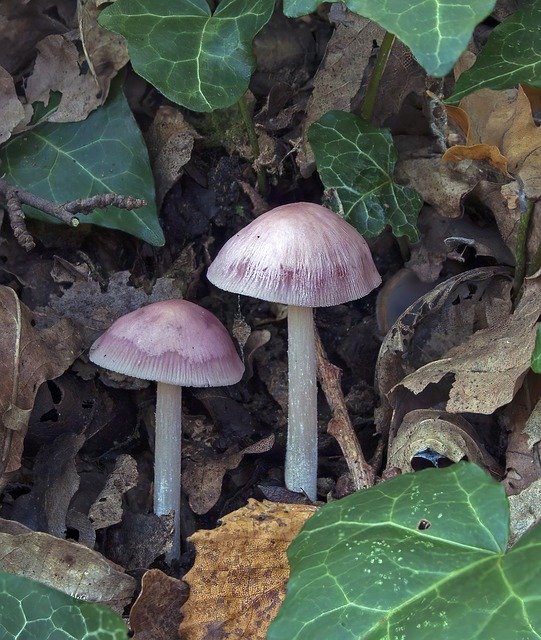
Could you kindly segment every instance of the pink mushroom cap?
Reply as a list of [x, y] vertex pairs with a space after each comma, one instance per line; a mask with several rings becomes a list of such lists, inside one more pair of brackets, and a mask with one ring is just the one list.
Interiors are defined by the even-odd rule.
[[230, 335], [218, 319], [204, 308], [185, 300], [168, 300], [148, 305], [118, 318], [103, 335], [95, 341], [90, 350], [89, 357], [92, 362], [109, 370], [141, 379], [182, 386], [200, 387], [230, 385], [238, 382], [243, 375], [244, 367], [236, 351]]
[[298, 306], [313, 307], [333, 306], [363, 297], [380, 284], [381, 280], [366, 241], [357, 231], [339, 215], [320, 205], [302, 202], [281, 206], [261, 215], [231, 238], [222, 248], [208, 269], [207, 278], [215, 285], [224, 290], [269, 301]]

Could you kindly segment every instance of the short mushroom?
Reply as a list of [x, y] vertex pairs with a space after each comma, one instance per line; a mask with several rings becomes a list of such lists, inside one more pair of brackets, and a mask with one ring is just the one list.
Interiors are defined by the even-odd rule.
[[239, 382], [245, 369], [226, 329], [212, 313], [193, 303], [183, 300], [168, 300], [147, 305], [120, 318], [91, 346], [89, 357], [92, 362], [106, 369], [141, 379], [157, 381], [155, 441], [154, 512], [158, 515], [174, 512], [174, 538], [170, 558], [178, 558], [180, 550], [181, 445], [181, 428], [182, 386], [202, 387], [230, 385]]
[[380, 284], [381, 280], [366, 242], [360, 234], [340, 216], [320, 205], [309, 203], [295, 203], [278, 207], [260, 216], [234, 236], [224, 245], [209, 268], [207, 278], [217, 287], [232, 292], [288, 305], [288, 352], [289, 374], [288, 430], [285, 469], [285, 483], [290, 490], [304, 493], [314, 501], [317, 493], [317, 398], [315, 338], [312, 308], [337, 305], [363, 297]]

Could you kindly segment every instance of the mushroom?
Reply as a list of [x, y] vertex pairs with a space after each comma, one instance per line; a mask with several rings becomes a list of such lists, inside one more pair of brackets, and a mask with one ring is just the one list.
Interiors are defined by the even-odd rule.
[[319, 205], [310, 203], [295, 203], [278, 207], [260, 216], [239, 232], [224, 245], [209, 268], [207, 278], [217, 287], [232, 292], [288, 305], [288, 355], [289, 373], [288, 428], [285, 469], [285, 483], [289, 490], [305, 493], [312, 501], [317, 497], [317, 400], [315, 334], [312, 308], [341, 304], [365, 296], [382, 282], [374, 264], [368, 245], [361, 235], [339, 215]]
[[180, 551], [181, 444], [181, 430], [182, 386], [204, 387], [230, 385], [238, 382], [243, 375], [244, 366], [226, 329], [214, 315], [202, 307], [185, 300], [168, 300], [148, 305], [117, 319], [111, 326], [91, 347], [89, 357], [92, 362], [106, 369], [133, 377], [157, 382], [155, 439], [154, 512], [158, 515], [174, 512], [174, 528], [173, 545], [168, 558], [178, 558]]

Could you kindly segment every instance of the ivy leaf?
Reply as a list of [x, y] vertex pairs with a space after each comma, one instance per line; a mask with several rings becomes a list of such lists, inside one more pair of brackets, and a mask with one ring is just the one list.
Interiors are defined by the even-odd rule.
[[[415, 57], [431, 76], [444, 76], [450, 71], [458, 58], [466, 48], [476, 25], [491, 13], [496, 0], [415, 0], [408, 2], [401, 0], [346, 0], [345, 4], [350, 10], [376, 22], [389, 32], [393, 33], [409, 47]], [[284, 0], [284, 11], [288, 16], [296, 17], [313, 12], [321, 4], [321, 0]]]
[[0, 571], [0, 639], [5, 640], [43, 640], [49, 638], [56, 638], [66, 640], [128, 640], [127, 628], [119, 615], [107, 607], [77, 599], [33, 580]]
[[378, 235], [389, 224], [396, 236], [406, 235], [414, 242], [419, 239], [416, 222], [423, 200], [413, 189], [395, 184], [392, 177], [397, 155], [389, 129], [379, 129], [353, 114], [340, 111], [330, 111], [309, 127], [308, 138], [313, 150], [319, 174], [326, 188], [335, 190], [343, 208], [344, 217], [363, 235], [370, 237]]
[[501, 89], [511, 88], [521, 83], [541, 88], [541, 2], [532, 2], [514, 13], [493, 30], [472, 67], [461, 74], [455, 86], [453, 94], [446, 102], [456, 103], [467, 95], [482, 88]]
[[462, 462], [445, 469], [431, 469], [398, 477], [324, 506], [309, 520], [288, 550], [291, 572], [285, 601], [267, 636], [268, 640], [396, 640], [400, 638], [424, 640], [538, 640], [541, 633], [541, 525], [532, 529], [506, 554], [509, 529], [509, 506], [502, 486], [474, 464]]
[[269, 20], [274, 8], [275, 0], [222, 0], [212, 15], [207, 0], [118, 0], [114, 4], [104, 10], [98, 19], [101, 25], [122, 35], [127, 39], [132, 64], [136, 72], [147, 80], [169, 99], [194, 111], [211, 111], [233, 105], [245, 92], [255, 66], [251, 45], [253, 38]]
[[[60, 203], [101, 193], [113, 192], [144, 199], [147, 203], [143, 208], [128, 211], [113, 207], [78, 216], [81, 224], [88, 223], [124, 231], [157, 246], [164, 245], [164, 237], [157, 218], [153, 178], [144, 141], [123, 93], [120, 80], [113, 85], [107, 103], [90, 114], [85, 121], [74, 123], [45, 123], [9, 140], [0, 151], [0, 157], [6, 180], [39, 196]], [[24, 206], [26, 215], [49, 222], [56, 222], [53, 218], [33, 208]]]

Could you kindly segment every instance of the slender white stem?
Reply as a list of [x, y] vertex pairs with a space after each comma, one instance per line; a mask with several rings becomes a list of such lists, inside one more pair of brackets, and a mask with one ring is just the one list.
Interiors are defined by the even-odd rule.
[[314, 330], [313, 309], [309, 307], [288, 306], [288, 355], [289, 369], [288, 410], [288, 427], [285, 472], [285, 482], [288, 489], [298, 492], [304, 492], [314, 502], [317, 496], [317, 440], [318, 436], [317, 425], [317, 371]]
[[180, 554], [180, 509], [181, 487], [181, 435], [182, 387], [158, 382], [157, 387], [155, 439], [154, 494], [154, 511], [158, 516], [174, 512], [174, 533], [172, 550], [168, 555], [168, 559], [178, 559]]

